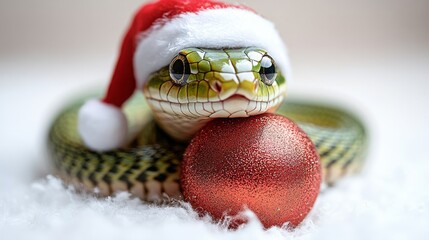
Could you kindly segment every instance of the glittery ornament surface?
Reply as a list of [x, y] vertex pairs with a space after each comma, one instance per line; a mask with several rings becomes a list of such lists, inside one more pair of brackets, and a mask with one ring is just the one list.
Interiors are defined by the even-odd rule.
[[298, 225], [305, 217], [311, 209], [319, 192], [321, 179], [319, 157], [313, 144], [304, 132], [293, 122], [282, 116], [271, 114], [265, 114], [253, 117], [236, 119], [218, 119], [211, 122], [196, 135], [187, 149], [184, 158], [182, 170], [182, 183], [184, 196], [192, 205], [196, 209], [201, 212], [207, 212], [216, 219], [220, 219], [226, 214], [235, 215], [246, 207], [255, 212], [266, 228], [275, 225], [279, 226], [288, 221], [294, 226]]

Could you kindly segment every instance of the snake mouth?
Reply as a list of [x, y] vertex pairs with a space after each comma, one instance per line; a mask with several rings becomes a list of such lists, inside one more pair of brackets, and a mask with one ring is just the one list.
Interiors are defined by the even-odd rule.
[[283, 100], [284, 96], [280, 95], [272, 99], [265, 100], [250, 100], [245, 97], [238, 95], [234, 95], [224, 100], [207, 101], [205, 102], [190, 101], [182, 103], [172, 102], [166, 100], [162, 100], [154, 98], [146, 97], [148, 104], [154, 113], [153, 116], [163, 130], [167, 132], [170, 136], [179, 141], [187, 141], [191, 139], [197, 131], [210, 121], [217, 118], [242, 118], [262, 114], [266, 112], [272, 112], [276, 110]]
[[240, 101], [242, 99], [248, 101], [250, 101], [250, 99], [242, 95], [238, 94], [235, 94], [231, 96], [224, 100], [224, 101], [229, 100], [236, 100]]
[[[262, 103], [258, 104], [258, 101], [253, 101], [242, 95], [235, 94], [225, 99], [218, 102], [222, 104], [223, 109], [217, 111], [209, 116], [212, 118], [223, 118], [227, 117], [229, 118], [242, 117], [246, 117], [250, 116], [251, 111], [252, 112], [264, 110], [266, 111], [265, 107], [262, 106]], [[268, 107], [268, 102], [266, 102], [266, 107]]]
[[223, 111], [217, 112], [209, 116], [212, 118], [226, 118], [224, 117], [230, 118], [247, 117], [260, 114], [267, 112], [274, 111], [277, 107], [283, 100], [283, 96], [281, 95], [267, 101], [257, 100], [248, 99], [248, 98], [241, 95], [236, 94], [218, 103], [222, 103], [223, 109], [226, 113], [222, 112]]
[[267, 101], [257, 100], [251, 100], [241, 95], [235, 94], [224, 100], [203, 102], [196, 102], [178, 103], [152, 98], [146, 98], [153, 111], [157, 112], [157, 113], [169, 118], [190, 119], [224, 118], [230, 118], [247, 117], [260, 114], [267, 112], [274, 111], [283, 100], [283, 95], [279, 95], [272, 99]]

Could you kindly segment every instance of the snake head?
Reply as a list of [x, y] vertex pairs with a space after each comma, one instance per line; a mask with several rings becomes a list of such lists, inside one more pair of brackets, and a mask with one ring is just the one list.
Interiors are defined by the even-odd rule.
[[172, 60], [169, 65], [152, 74], [144, 88], [144, 93], [151, 107], [155, 111], [154, 115], [160, 125], [172, 135], [180, 139], [182, 134], [187, 135], [181, 128], [194, 126], [199, 127], [198, 122], [204, 123], [214, 118], [246, 117], [256, 115], [275, 110], [282, 101], [286, 91], [285, 78], [273, 59], [265, 50], [255, 47], [233, 49], [219, 49], [187, 48], [180, 51]]

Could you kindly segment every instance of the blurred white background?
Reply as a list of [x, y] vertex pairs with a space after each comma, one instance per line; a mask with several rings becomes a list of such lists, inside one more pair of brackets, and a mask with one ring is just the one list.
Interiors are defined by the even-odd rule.
[[[423, 225], [429, 221], [427, 190], [429, 163], [427, 155], [429, 104], [429, 0], [384, 0], [266, 1], [244, 0], [238, 1], [257, 9], [262, 15], [276, 23], [289, 48], [294, 77], [289, 84], [289, 94], [293, 97], [319, 99], [351, 108], [361, 116], [370, 129], [371, 145], [366, 171], [351, 183], [343, 185], [322, 197], [316, 212], [320, 212], [333, 197], [349, 200], [348, 205], [341, 200], [335, 203], [345, 213], [337, 219], [323, 215], [316, 217], [320, 221], [327, 217], [336, 224], [350, 222], [345, 226], [340, 226], [346, 236], [352, 235], [357, 238], [383, 236], [406, 239], [411, 234], [421, 238], [427, 231]], [[30, 184], [48, 171], [48, 162], [44, 154], [46, 132], [53, 115], [62, 105], [81, 92], [106, 87], [114, 65], [119, 43], [133, 12], [144, 1], [92, 0], [0, 0], [0, 198], [24, 198]], [[0, 200], [0, 231], [15, 226], [26, 228], [33, 225], [11, 223], [2, 213], [18, 222], [28, 220], [20, 211]], [[320, 223], [322, 237], [342, 236]], [[357, 206], [363, 214], [363, 220], [356, 220], [356, 212], [349, 209]], [[10, 238], [17, 236], [15, 231], [8, 231]], [[264, 29], [254, 29], [259, 34], [264, 34]], [[388, 229], [404, 227], [394, 232]], [[42, 222], [47, 220], [35, 213]], [[32, 203], [30, 194], [29, 205], [35, 207]], [[350, 195], [354, 195], [353, 199], [346, 199]], [[365, 222], [373, 225], [365, 227]]]

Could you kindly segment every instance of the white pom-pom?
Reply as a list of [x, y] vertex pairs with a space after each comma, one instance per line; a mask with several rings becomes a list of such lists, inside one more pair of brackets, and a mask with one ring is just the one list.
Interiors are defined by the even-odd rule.
[[78, 119], [78, 131], [85, 145], [92, 150], [99, 151], [108, 151], [123, 146], [126, 142], [128, 130], [127, 120], [120, 108], [103, 102], [99, 100], [89, 100], [80, 108]]

